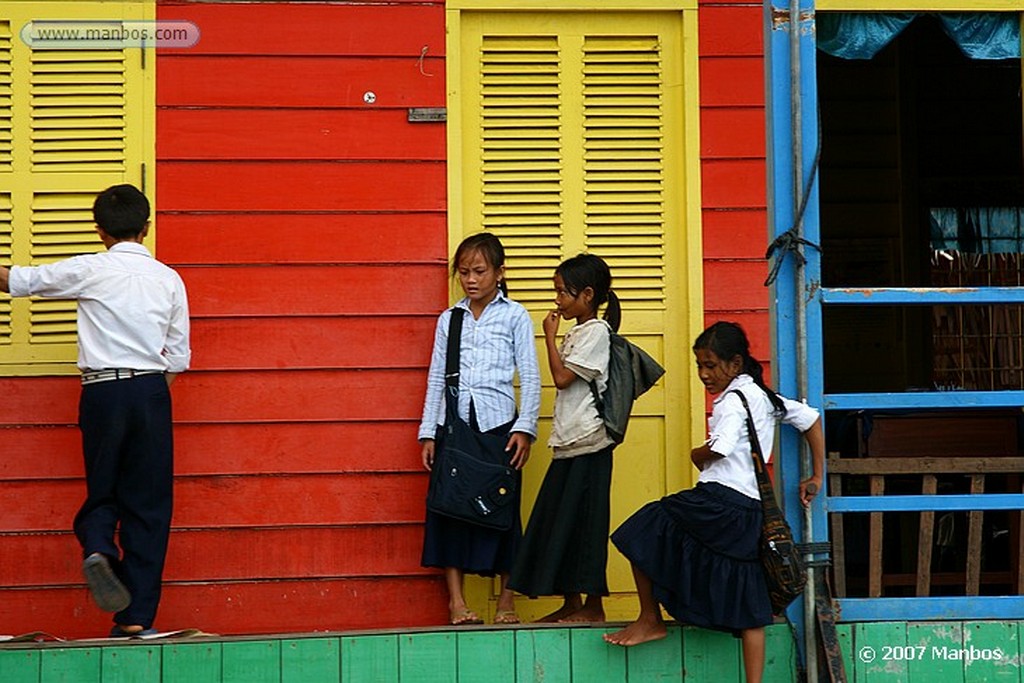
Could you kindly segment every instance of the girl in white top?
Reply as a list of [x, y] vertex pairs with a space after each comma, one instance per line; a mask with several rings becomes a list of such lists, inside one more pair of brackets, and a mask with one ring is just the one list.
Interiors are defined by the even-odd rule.
[[747, 683], [760, 683], [763, 673], [765, 653], [765, 625], [772, 623], [772, 607], [757, 552], [763, 513], [752, 460], [745, 410], [736, 390], [747, 399], [765, 459], [771, 452], [777, 422], [793, 426], [802, 432], [812, 452], [813, 475], [799, 484], [800, 500], [807, 506], [822, 484], [824, 437], [819, 413], [809, 406], [780, 396], [765, 385], [760, 363], [751, 356], [746, 335], [736, 323], [716, 322], [698, 337], [693, 347], [700, 379], [714, 399], [708, 440], [691, 451], [691, 460], [700, 471], [697, 486], [649, 503], [631, 516], [612, 535], [612, 542], [631, 562], [641, 609], [638, 619], [620, 631], [603, 636], [607, 642], [628, 647], [667, 636], [658, 603], [676, 620], [691, 625], [729, 631], [741, 638]]
[[[540, 621], [604, 621], [603, 597], [609, 594], [606, 578], [613, 440], [609, 437], [597, 409], [592, 383], [601, 394], [607, 386], [611, 331], [618, 328], [621, 313], [618, 299], [611, 289], [611, 275], [607, 264], [596, 255], [582, 254], [562, 262], [553, 275], [556, 307], [543, 321], [549, 367], [557, 390], [549, 445], [553, 450], [552, 461], [539, 491], [509, 583], [511, 588], [530, 597], [556, 595], [564, 598], [562, 606]], [[560, 347], [555, 340], [561, 319], [575, 319], [576, 325], [566, 334]], [[598, 318], [598, 308], [607, 303], [604, 320]]]

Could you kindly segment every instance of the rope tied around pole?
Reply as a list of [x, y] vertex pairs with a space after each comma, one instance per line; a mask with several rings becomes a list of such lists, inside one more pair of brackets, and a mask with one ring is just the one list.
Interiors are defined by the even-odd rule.
[[764, 286], [769, 286], [776, 280], [779, 271], [787, 253], [793, 253], [802, 266], [807, 264], [807, 258], [800, 252], [799, 247], [804, 246], [811, 247], [821, 252], [820, 246], [798, 235], [796, 226], [777, 236], [768, 247], [765, 258], [770, 260], [776, 251], [780, 252], [772, 265], [768, 276], [764, 282]]

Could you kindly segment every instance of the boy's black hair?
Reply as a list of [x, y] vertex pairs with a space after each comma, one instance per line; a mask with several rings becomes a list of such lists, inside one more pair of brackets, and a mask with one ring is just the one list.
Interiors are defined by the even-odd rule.
[[[459, 264], [462, 258], [476, 252], [481, 254], [495, 271], [504, 266], [505, 260], [505, 253], [504, 248], [499, 238], [490, 232], [481, 232], [464, 238], [457, 248], [451, 263], [451, 273], [453, 278], [457, 276]], [[506, 279], [502, 277], [498, 285], [504, 295], [508, 296], [508, 291]]]
[[569, 294], [575, 297], [589, 286], [595, 294], [591, 304], [594, 311], [607, 302], [604, 318], [614, 331], [618, 331], [621, 321], [621, 306], [617, 296], [611, 287], [612, 281], [610, 269], [604, 260], [593, 254], [582, 253], [564, 261], [556, 268], [555, 273], [560, 276]]
[[150, 203], [143, 193], [131, 184], [122, 184], [110, 187], [98, 194], [93, 205], [93, 215], [96, 225], [113, 238], [118, 240], [136, 237], [142, 233], [150, 216]]
[[763, 370], [761, 363], [751, 356], [747, 336], [740, 325], [733, 322], [720, 321], [711, 325], [698, 336], [693, 345], [693, 351], [709, 350], [722, 361], [729, 361], [739, 354], [742, 360], [742, 372], [751, 376], [756, 384], [765, 392], [773, 405], [777, 414], [785, 410], [784, 404], [778, 394], [764, 383]]

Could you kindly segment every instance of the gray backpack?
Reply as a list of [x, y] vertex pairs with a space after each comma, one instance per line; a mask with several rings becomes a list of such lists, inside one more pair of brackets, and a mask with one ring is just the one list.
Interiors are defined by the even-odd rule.
[[664, 375], [665, 370], [647, 353], [624, 337], [614, 332], [610, 332], [610, 354], [607, 385], [604, 394], [598, 394], [596, 382], [589, 382], [599, 414], [602, 418], [609, 437], [617, 444], [623, 442], [634, 401], [653, 386]]

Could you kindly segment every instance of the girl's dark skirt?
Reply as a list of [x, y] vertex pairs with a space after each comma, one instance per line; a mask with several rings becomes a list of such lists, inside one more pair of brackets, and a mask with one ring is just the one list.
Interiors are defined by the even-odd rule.
[[772, 623], [771, 604], [758, 554], [762, 516], [761, 503], [718, 483], [700, 483], [695, 488], [682, 491], [646, 505], [624, 522], [611, 536], [612, 542], [633, 564], [652, 580], [655, 599], [679, 622], [702, 627], [730, 631], [736, 635], [741, 630], [761, 627]]
[[[512, 504], [516, 507], [512, 529], [501, 531], [472, 524], [426, 510], [423, 550], [421, 560], [421, 566], [439, 568], [456, 567], [467, 573], [489, 576], [510, 572], [518, 551], [522, 535], [520, 508], [520, 496]], [[507, 436], [514, 421], [488, 432]], [[471, 404], [470, 425], [479, 431], [476, 424], [475, 413]], [[517, 471], [517, 488], [521, 489], [521, 472]], [[440, 447], [440, 441], [435, 439], [435, 446]]]
[[599, 596], [609, 595], [606, 574], [610, 512], [610, 493], [613, 445], [594, 453], [552, 461], [543, 481], [527, 527], [521, 550], [513, 569], [508, 587], [530, 597], [576, 593]]

